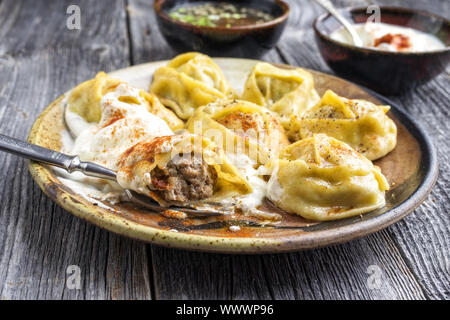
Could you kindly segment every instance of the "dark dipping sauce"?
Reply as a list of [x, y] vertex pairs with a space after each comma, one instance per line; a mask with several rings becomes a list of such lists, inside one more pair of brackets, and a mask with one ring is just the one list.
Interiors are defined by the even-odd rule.
[[261, 24], [275, 19], [272, 15], [260, 9], [237, 5], [232, 3], [220, 2], [203, 2], [198, 4], [181, 6], [170, 11], [169, 16], [173, 19], [186, 23], [198, 26], [215, 27], [222, 27], [229, 28], [237, 26], [244, 26]]

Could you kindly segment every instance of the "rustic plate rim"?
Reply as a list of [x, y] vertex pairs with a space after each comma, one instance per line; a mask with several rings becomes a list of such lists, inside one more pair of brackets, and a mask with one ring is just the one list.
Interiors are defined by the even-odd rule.
[[[34, 180], [45, 194], [64, 209], [74, 215], [97, 226], [107, 230], [127, 237], [162, 246], [196, 251], [220, 253], [239, 253], [246, 254], [277, 253], [312, 249], [345, 242], [360, 238], [385, 228], [400, 220], [409, 214], [423, 202], [431, 191], [438, 177], [438, 163], [436, 150], [430, 138], [420, 123], [414, 120], [393, 102], [381, 95], [349, 81], [324, 72], [307, 69], [311, 71], [344, 81], [359, 87], [372, 96], [391, 106], [393, 112], [399, 120], [418, 141], [422, 153], [421, 164], [424, 176], [418, 187], [410, 196], [397, 206], [378, 216], [348, 225], [292, 236], [282, 237], [275, 239], [220, 237], [168, 231], [144, 225], [113, 215], [98, 214], [96, 207], [89, 207], [72, 198], [69, 192], [60, 189], [50, 193], [48, 186], [53, 183], [51, 180], [52, 172], [44, 166], [34, 162], [29, 161], [29, 170]], [[29, 134], [28, 141], [34, 142], [37, 137], [40, 125], [45, 117], [62, 98], [62, 95], [45, 108], [34, 122]], [[141, 68], [165, 61], [156, 61], [114, 70], [111, 74], [135, 68]], [[220, 59], [245, 60], [254, 62], [259, 60], [228, 58], [216, 58]]]

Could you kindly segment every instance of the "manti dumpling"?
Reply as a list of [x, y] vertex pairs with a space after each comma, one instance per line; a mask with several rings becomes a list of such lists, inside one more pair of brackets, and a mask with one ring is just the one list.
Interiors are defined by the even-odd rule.
[[321, 221], [341, 219], [371, 211], [385, 205], [385, 191], [389, 189], [388, 182], [378, 167], [374, 166], [372, 162], [341, 141], [323, 134], [318, 134], [292, 144], [285, 148], [279, 160], [274, 160], [267, 165], [272, 174], [269, 181], [267, 194], [270, 200], [282, 209], [290, 213], [296, 214], [308, 219]]
[[114, 90], [123, 81], [109, 76], [103, 72], [99, 72], [93, 79], [83, 82], [71, 91], [67, 101], [69, 110], [78, 114], [84, 118], [88, 122], [99, 122], [101, 118], [101, 108], [100, 106], [101, 100], [105, 94]]
[[222, 99], [233, 94], [232, 89], [219, 67], [210, 57], [199, 53], [192, 52], [179, 55], [172, 60], [165, 66], [161, 67], [155, 71], [150, 88], [150, 92], [154, 93], [161, 99], [162, 103], [172, 109], [181, 119], [186, 120], [191, 116], [196, 108], [200, 106], [205, 105], [218, 99]]
[[276, 114], [267, 109], [247, 101], [239, 100], [220, 100], [197, 109], [185, 126], [190, 132], [203, 135], [209, 138], [226, 151], [226, 154], [246, 154], [249, 158], [261, 163], [266, 163], [270, 157], [277, 157], [279, 150], [283, 147], [288, 145], [289, 141], [279, 120]]
[[164, 136], [138, 143], [124, 152], [120, 157], [119, 168], [117, 175], [117, 181], [123, 187], [151, 197], [163, 206], [176, 205], [189, 205], [213, 202], [232, 196], [246, 194], [252, 192], [252, 188], [240, 175], [236, 168], [227, 161], [222, 150], [218, 149], [213, 142], [203, 137], [186, 133], [176, 135]]
[[[119, 79], [113, 78], [103, 72], [99, 72], [95, 78], [82, 83], [72, 90], [68, 98], [67, 103], [68, 110], [77, 114], [88, 122], [99, 122], [102, 116], [101, 105], [102, 98], [108, 93], [114, 91], [119, 85], [125, 83]], [[136, 98], [129, 96], [125, 96], [121, 97], [122, 101], [137, 104], [145, 105], [148, 111], [166, 121], [169, 126], [173, 131], [184, 127], [183, 122], [170, 110], [163, 106], [156, 96], [142, 90], [138, 89], [140, 98]]]
[[312, 75], [308, 72], [300, 68], [290, 69], [280, 68], [268, 63], [261, 62], [256, 64], [247, 79], [244, 88], [242, 99], [264, 106], [280, 115], [283, 126], [288, 127], [291, 114], [297, 115], [317, 103], [320, 99], [314, 87], [314, 80]]
[[382, 105], [378, 106], [368, 101], [356, 99], [347, 99], [338, 95], [331, 90], [327, 90], [319, 103], [310, 109], [305, 111], [301, 116], [293, 116], [291, 119], [291, 125], [289, 131], [289, 136], [294, 140], [309, 137], [316, 133], [324, 133], [345, 142], [361, 153], [369, 159], [374, 160], [384, 156], [388, 153], [393, 150], [396, 144], [397, 130], [396, 125], [386, 114], [391, 107]]
[[83, 161], [91, 161], [107, 167], [113, 170], [117, 170], [117, 164], [120, 154], [133, 145], [145, 139], [151, 139], [155, 137], [174, 134], [173, 132], [165, 121], [159, 117], [149, 112], [139, 89], [132, 87], [125, 83], [121, 83], [113, 90], [104, 95], [99, 104], [101, 112], [101, 118], [98, 123], [92, 123], [76, 137], [74, 146], [70, 153], [79, 155]]

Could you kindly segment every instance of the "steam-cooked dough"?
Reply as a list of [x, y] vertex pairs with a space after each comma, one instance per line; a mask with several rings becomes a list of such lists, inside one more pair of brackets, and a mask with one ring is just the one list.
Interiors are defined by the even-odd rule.
[[277, 113], [281, 118], [282, 124], [287, 128], [289, 125], [290, 116], [299, 114], [319, 101], [319, 97], [314, 87], [314, 80], [311, 74], [302, 68], [290, 69], [280, 68], [270, 64], [261, 62], [256, 64], [247, 79], [243, 92], [242, 99], [264, 106]]
[[357, 152], [348, 145], [334, 138], [322, 134], [318, 134], [299, 141], [285, 148], [280, 159], [274, 160], [267, 165], [272, 174], [268, 184], [268, 197], [280, 208], [290, 213], [296, 214], [308, 219], [323, 221], [341, 219], [347, 217], [361, 214], [379, 208], [385, 204], [385, 191], [389, 189], [388, 183], [378, 167], [374, 166], [372, 162]]
[[317, 133], [324, 133], [345, 142], [361, 153], [369, 159], [374, 160], [384, 156], [388, 153], [393, 150], [396, 144], [397, 130], [396, 126], [392, 120], [386, 115], [390, 108], [389, 106], [378, 106], [368, 101], [357, 99], [348, 99], [339, 96], [330, 90], [327, 90], [319, 103], [310, 109], [305, 111], [301, 116], [292, 116], [289, 134], [292, 139], [296, 140], [312, 136]]
[[[66, 119], [70, 117], [73, 119], [73, 114], [78, 115], [86, 121], [92, 123], [98, 123], [101, 119], [102, 115], [101, 102], [103, 98], [107, 93], [115, 91], [120, 84], [126, 84], [122, 81], [111, 77], [103, 72], [99, 72], [95, 78], [82, 83], [72, 90], [67, 100], [67, 104]], [[164, 107], [155, 96], [142, 90], [137, 89], [139, 94], [134, 97], [125, 95], [120, 97], [121, 101], [136, 104], [142, 104], [152, 113], [167, 122], [167, 123], [172, 130], [178, 130], [184, 126], [183, 122], [170, 110]], [[73, 133], [78, 134], [78, 132]]]
[[117, 169], [117, 162], [120, 154], [133, 145], [145, 139], [166, 135], [171, 135], [173, 132], [165, 121], [153, 114], [149, 112], [147, 105], [144, 102], [144, 98], [141, 94], [140, 90], [123, 83], [118, 86], [115, 90], [105, 94], [100, 101], [101, 118], [98, 124], [94, 124], [82, 131], [75, 141], [75, 145], [71, 153], [79, 155], [82, 160], [95, 162], [114, 170]]
[[218, 99], [222, 99], [233, 95], [232, 89], [222, 72], [215, 62], [209, 57], [199, 53], [192, 52], [177, 56], [166, 65], [156, 70], [153, 76], [153, 80], [150, 87], [150, 91], [158, 96], [164, 104], [173, 110], [181, 119], [186, 120], [191, 116], [196, 108], [200, 106], [205, 105]]
[[117, 176], [118, 183], [124, 188], [133, 190], [151, 197], [164, 206], [172, 204], [190, 205], [205, 202], [217, 202], [225, 198], [251, 193], [252, 188], [239, 172], [226, 158], [222, 150], [218, 149], [210, 140], [200, 136], [185, 133], [177, 135], [164, 136], [146, 140], [140, 142], [125, 151], [120, 157]]
[[219, 100], [198, 109], [186, 124], [186, 128], [191, 132], [204, 135], [212, 140], [224, 149], [226, 153], [245, 154], [251, 158], [261, 163], [265, 163], [270, 157], [277, 157], [279, 150], [283, 147], [288, 145], [289, 141], [279, 120], [276, 114], [265, 108], [244, 100]]

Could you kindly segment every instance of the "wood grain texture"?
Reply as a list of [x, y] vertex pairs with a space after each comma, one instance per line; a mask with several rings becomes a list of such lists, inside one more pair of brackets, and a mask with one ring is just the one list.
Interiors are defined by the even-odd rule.
[[154, 10], [153, 9], [153, 1], [143, 0], [127, 0], [127, 10], [128, 16], [130, 41], [132, 50], [131, 59], [135, 65], [144, 62], [171, 59], [176, 55], [176, 52], [169, 47], [158, 29]]
[[[206, 254], [167, 249], [153, 246], [152, 253], [156, 298], [163, 299], [257, 299], [355, 299], [359, 298], [374, 299], [420, 299], [426, 297], [420, 282], [412, 272], [403, 256], [403, 251], [397, 247], [390, 231], [383, 231], [366, 238], [339, 246], [312, 251], [288, 254], [257, 256], [241, 256]], [[323, 10], [307, 1], [290, 1], [292, 12], [287, 28], [278, 47], [267, 54], [263, 60], [275, 62], [291, 63], [319, 70], [330, 71], [319, 56], [310, 27], [313, 19]], [[144, 37], [146, 43], [154, 45], [133, 44], [132, 61], [137, 64], [154, 60], [169, 59], [174, 55], [156, 29], [142, 36], [142, 32], [154, 23], [152, 8], [144, 1], [130, 0], [128, 8], [142, 12], [138, 16], [130, 15], [131, 43], [140, 42]], [[383, 275], [383, 286], [379, 289], [371, 290], [368, 286], [368, 267], [371, 265], [379, 266]], [[142, 14], [143, 10], [149, 10], [147, 14]]]
[[[0, 214], [0, 298], [5, 299], [99, 299], [150, 298], [150, 282], [146, 245], [128, 240], [102, 230], [77, 219], [57, 206], [41, 192], [28, 173], [25, 161], [0, 152], [1, 199]], [[115, 1], [114, 5], [108, 5], [103, 1], [29, 1], [5, 0], [0, 3], [0, 19], [2, 26], [0, 33], [0, 132], [25, 140], [34, 120], [45, 107], [62, 93], [80, 82], [92, 77], [99, 70], [112, 70], [129, 65], [129, 57], [125, 5], [122, 1]], [[66, 25], [66, 8], [75, 2], [81, 9], [81, 30], [67, 30]], [[68, 289], [66, 285], [66, 268], [70, 265], [78, 265], [81, 270], [81, 290]]]
[[[421, 123], [433, 139], [438, 151], [438, 157], [440, 161], [440, 174], [437, 183], [428, 199], [412, 215], [380, 233], [387, 233], [398, 248], [401, 255], [419, 283], [426, 297], [432, 299], [448, 299], [450, 295], [449, 249], [450, 245], [449, 232], [450, 223], [449, 214], [449, 195], [448, 191], [450, 184], [449, 172], [450, 168], [449, 159], [450, 144], [447, 136], [449, 131], [449, 90], [450, 80], [448, 71], [429, 83], [409, 93], [399, 96], [388, 97], [396, 103], [416, 119], [420, 119]], [[331, 73], [331, 71], [321, 58], [315, 45], [313, 31], [308, 29], [300, 38], [291, 32], [287, 32], [278, 47], [286, 63], [315, 69]], [[450, 2], [446, 1], [372, 1], [371, 3], [394, 5], [400, 5], [425, 10], [446, 16], [450, 13]], [[309, 20], [306, 25], [311, 25], [313, 18], [322, 11], [321, 7], [313, 14], [304, 11], [305, 6], [294, 6], [292, 14], [299, 23], [299, 27], [303, 27], [305, 23], [301, 21]], [[340, 1], [341, 6], [353, 5], [354, 1]], [[300, 46], [303, 50], [294, 50]], [[362, 5], [360, 0], [357, 5]]]
[[[449, 143], [446, 135], [449, 130], [449, 73], [407, 95], [392, 98], [414, 116], [419, 118], [438, 146], [441, 168], [439, 180], [428, 200], [409, 217], [387, 229], [365, 238], [341, 245], [312, 251], [274, 255], [245, 256], [198, 253], [156, 247], [125, 239], [92, 226], [74, 217], [51, 202], [32, 181], [22, 160], [0, 153], [0, 176], [4, 183], [0, 187], [0, 297], [7, 299], [150, 299], [154, 290], [156, 299], [361, 299], [449, 299], [449, 189], [450, 184]], [[133, 64], [172, 58], [176, 53], [168, 47], [157, 28], [151, 1], [143, 0], [92, 1], [34, 1], [31, 7], [27, 1], [2, 0], [0, 7], [0, 132], [25, 139], [33, 121], [43, 108], [60, 94], [101, 70], [109, 71]], [[323, 10], [308, 0], [289, 0], [292, 10], [288, 26], [278, 46], [265, 56], [264, 60], [287, 63], [330, 72], [318, 53], [310, 26], [313, 20]], [[408, 1], [393, 2], [402, 5], [427, 9], [444, 15], [450, 12], [449, 1]], [[82, 31], [71, 31], [66, 28], [66, 9], [69, 4], [79, 4], [82, 15]], [[66, 288], [66, 267], [77, 264], [81, 269], [82, 281], [80, 291]], [[379, 266], [381, 273], [381, 289], [370, 289], [370, 265]], [[338, 5], [366, 5], [367, 1], [340, 1]]]
[[[389, 229], [410, 268], [419, 280], [426, 296], [431, 299], [450, 299], [450, 293], [450, 202], [450, 141], [447, 136], [450, 131], [450, 66], [445, 72], [429, 83], [416, 89], [410, 94], [389, 97], [416, 119], [420, 119], [421, 123], [432, 138], [434, 144], [437, 148], [440, 168], [440, 173], [436, 185], [427, 200], [411, 215]], [[450, 14], [450, 1], [407, 1], [406, 5], [411, 8], [415, 8], [428, 11], [448, 18]], [[393, 4], [405, 5], [404, 1], [397, 1]], [[387, 1], [380, 1], [381, 5]]]

